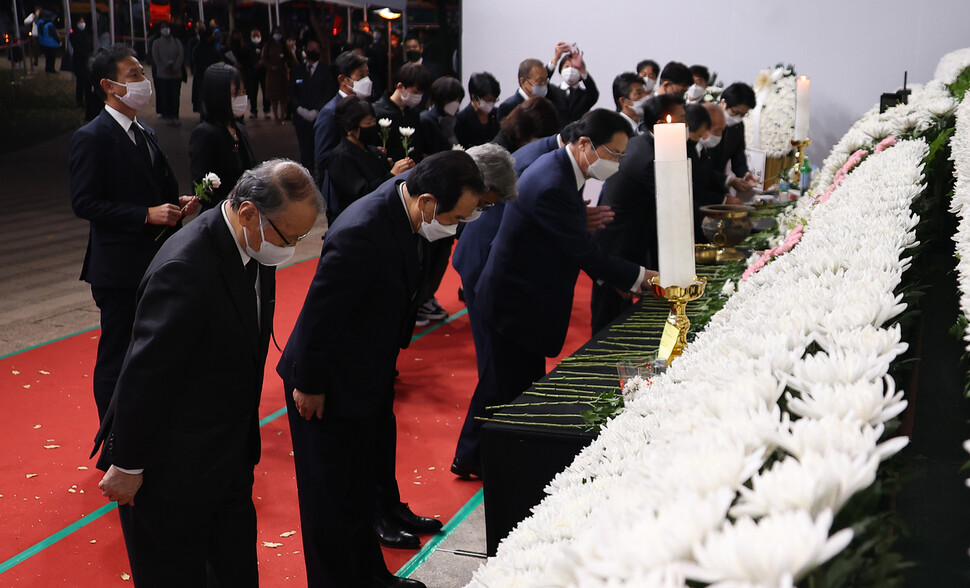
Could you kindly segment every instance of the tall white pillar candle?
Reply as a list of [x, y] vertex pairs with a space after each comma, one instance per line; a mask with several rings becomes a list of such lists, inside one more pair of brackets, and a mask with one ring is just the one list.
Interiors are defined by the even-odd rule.
[[665, 288], [672, 286], [688, 287], [695, 281], [695, 265], [693, 235], [693, 213], [690, 166], [686, 153], [686, 127], [682, 122], [654, 125], [655, 149], [655, 167], [657, 214], [658, 266], [660, 285]]
[[801, 76], [797, 79], [796, 86], [796, 103], [795, 124], [794, 139], [798, 141], [808, 140], [809, 134], [810, 94], [810, 79], [805, 76]]

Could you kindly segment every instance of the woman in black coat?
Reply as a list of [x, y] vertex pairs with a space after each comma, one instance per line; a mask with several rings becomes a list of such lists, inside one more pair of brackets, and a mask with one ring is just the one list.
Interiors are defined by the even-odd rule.
[[457, 78], [446, 76], [433, 81], [430, 91], [432, 107], [420, 113], [421, 131], [427, 155], [450, 150], [459, 142], [455, 132], [456, 118], [460, 103], [466, 93]]
[[[323, 193], [326, 201], [328, 222], [332, 223], [335, 218], [353, 202], [373, 191], [388, 179], [414, 167], [414, 161], [407, 157], [392, 164], [381, 146], [381, 137], [374, 108], [370, 103], [353, 96], [348, 96], [340, 100], [335, 111], [335, 119], [344, 136], [332, 152], [323, 184]], [[389, 137], [388, 141], [400, 139], [397, 137]]]
[[253, 167], [256, 162], [245, 127], [238, 119], [245, 115], [248, 106], [246, 90], [240, 74], [236, 68], [224, 63], [210, 65], [205, 71], [202, 94], [202, 121], [192, 132], [189, 143], [190, 172], [193, 182], [199, 182], [209, 172], [219, 175], [221, 186], [214, 190], [209, 201], [201, 201], [204, 209], [212, 208], [227, 197], [243, 172]]

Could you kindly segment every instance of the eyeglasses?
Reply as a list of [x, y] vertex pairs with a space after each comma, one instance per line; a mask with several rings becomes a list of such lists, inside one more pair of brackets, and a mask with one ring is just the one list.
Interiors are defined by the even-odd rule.
[[486, 203], [486, 204], [476, 207], [475, 211], [476, 210], [482, 212], [483, 212], [494, 206], [494, 203]]
[[619, 160], [625, 156], [625, 152], [615, 152], [609, 148], [609, 147], [604, 144], [605, 145], [601, 145], [607, 152], [618, 160]]
[[295, 247], [298, 243], [304, 239], [309, 235], [310, 231], [303, 235], [296, 237], [292, 242], [285, 237], [282, 233], [276, 226], [269, 217], [264, 214], [264, 217], [285, 244], [286, 247]]

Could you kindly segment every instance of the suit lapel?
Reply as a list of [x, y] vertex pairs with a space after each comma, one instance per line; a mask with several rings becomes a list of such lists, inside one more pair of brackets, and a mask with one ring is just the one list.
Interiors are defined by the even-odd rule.
[[394, 237], [402, 254], [407, 281], [408, 290], [412, 296], [416, 295], [418, 267], [417, 245], [415, 241], [415, 236], [398, 194], [397, 187], [398, 182], [392, 182], [385, 198], [385, 205]]
[[[236, 311], [249, 336], [249, 340], [253, 354], [258, 354], [260, 339], [255, 291], [249, 281], [244, 267], [241, 261], [234, 237], [230, 232], [223, 219], [221, 209], [217, 207], [209, 211], [208, 225], [214, 248], [220, 259], [219, 268]], [[266, 267], [260, 267], [260, 277], [266, 272]], [[264, 292], [264, 300], [268, 294]], [[271, 295], [275, 298], [275, 291]]]
[[102, 125], [106, 126], [108, 134], [112, 140], [131, 162], [140, 170], [147, 175], [151, 176], [152, 170], [141, 154], [139, 154], [137, 147], [130, 137], [114, 119], [108, 112], [103, 110], [100, 116], [102, 117]]

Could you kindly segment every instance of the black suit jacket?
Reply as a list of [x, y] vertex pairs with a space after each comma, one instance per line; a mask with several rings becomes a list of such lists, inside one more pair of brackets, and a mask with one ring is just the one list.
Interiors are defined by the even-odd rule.
[[424, 151], [428, 155], [451, 150], [458, 140], [455, 134], [456, 117], [446, 115], [435, 107], [420, 113], [421, 132]]
[[495, 109], [488, 113], [486, 125], [481, 123], [473, 105], [469, 104], [456, 114], [455, 133], [460, 144], [466, 149], [489, 142], [499, 131], [499, 127]]
[[343, 211], [326, 234], [317, 269], [298, 319], [276, 369], [286, 385], [309, 394], [326, 394], [325, 410], [332, 418], [345, 419], [370, 417], [391, 405], [395, 364], [400, 349], [408, 345], [413, 331], [417, 305], [416, 296], [419, 280], [418, 248], [426, 248], [428, 242], [414, 233], [396, 187], [403, 180], [394, 178]]
[[390, 98], [390, 93], [385, 92], [383, 96], [373, 104], [378, 119], [386, 118], [391, 120], [391, 125], [388, 129], [388, 139], [386, 147], [388, 156], [395, 162], [405, 158], [401, 135], [399, 131], [400, 127], [409, 127], [416, 130], [410, 140], [411, 152], [409, 156], [416, 162], [420, 161], [422, 154], [427, 152], [424, 143], [424, 138], [421, 128], [420, 111], [416, 108], [406, 107], [402, 109], [395, 104]]
[[639, 265], [608, 255], [596, 245], [586, 227], [586, 206], [576, 184], [576, 177], [566, 151], [562, 148], [542, 156], [523, 172], [518, 185], [519, 197], [507, 205], [478, 283], [477, 294], [485, 322], [507, 338], [517, 341], [524, 349], [550, 357], [558, 355], [564, 342], [569, 323], [576, 280], [581, 269], [591, 276], [623, 289], [631, 288], [639, 275]]
[[323, 193], [327, 207], [328, 222], [332, 224], [336, 217], [358, 199], [372, 192], [391, 177], [389, 164], [386, 157], [375, 147], [360, 148], [345, 137], [331, 153], [329, 168], [323, 183]]
[[303, 107], [309, 110], [320, 110], [337, 92], [337, 83], [330, 66], [321, 62], [316, 65], [312, 75], [309, 75], [309, 69], [305, 61], [297, 64], [291, 69], [289, 91], [290, 106], [294, 110], [298, 107]]
[[692, 162], [692, 179], [695, 235], [695, 243], [704, 243], [708, 241], [700, 228], [705, 214], [699, 209], [704, 206], [722, 203], [727, 191], [724, 184], [725, 174], [714, 171], [709, 149], [703, 149], [698, 154], [695, 142], [688, 140], [687, 145], [687, 153]]
[[748, 171], [745, 149], [746, 149], [744, 126], [744, 122], [724, 128], [721, 142], [711, 151], [711, 161], [715, 171], [723, 173], [728, 163], [730, 163], [732, 171], [736, 177], [743, 177]]
[[595, 105], [599, 97], [599, 92], [591, 75], [588, 75], [583, 83], [587, 89], [572, 88], [568, 93], [559, 86], [550, 85], [548, 91], [548, 98], [555, 106], [562, 126], [578, 120]]
[[499, 123], [507, 115], [516, 107], [524, 102], [525, 100], [517, 89], [511, 96], [499, 104], [497, 108], [497, 119]]
[[208, 501], [226, 491], [227, 484], [258, 462], [260, 453], [258, 410], [266, 354], [273, 320], [275, 300], [275, 267], [259, 266], [261, 309], [258, 321], [256, 294], [240, 258], [234, 235], [225, 224], [220, 207], [207, 211], [168, 241], [152, 262], [138, 290], [138, 305], [130, 344], [111, 404], [96, 439], [95, 452], [103, 441], [98, 467], [106, 470], [111, 464], [125, 469], [144, 468], [144, 491], [163, 492], [167, 500], [191, 502]]
[[167, 237], [173, 233], [171, 229], [160, 239], [156, 240], [163, 227], [146, 224], [148, 208], [167, 203], [178, 205], [178, 186], [174, 175], [158, 144], [154, 131], [143, 125], [147, 139], [155, 154], [154, 165], [148, 162], [119, 124], [105, 109], [97, 117], [74, 133], [69, 152], [69, 187], [72, 206], [76, 215], [90, 221], [90, 233], [80, 278], [95, 286], [106, 288], [136, 288], [152, 258]]
[[189, 142], [190, 171], [193, 182], [199, 182], [207, 173], [214, 172], [221, 180], [220, 188], [214, 189], [209, 202], [201, 202], [204, 209], [212, 208], [227, 197], [243, 173], [255, 165], [255, 159], [248, 135], [243, 125], [236, 123], [235, 127], [239, 138], [239, 148], [235, 151], [235, 142], [226, 128], [209, 122], [202, 122], [192, 132]]

